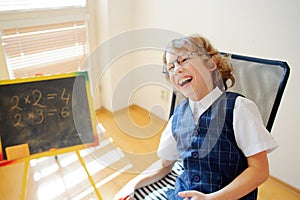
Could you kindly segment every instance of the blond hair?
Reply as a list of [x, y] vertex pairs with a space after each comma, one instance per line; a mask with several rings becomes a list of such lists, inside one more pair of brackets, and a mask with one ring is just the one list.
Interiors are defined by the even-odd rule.
[[[205, 62], [208, 66], [214, 63], [217, 67], [217, 70], [214, 70], [212, 75], [213, 77], [214, 86], [218, 86], [222, 90], [226, 90], [234, 85], [235, 81], [233, 74], [233, 69], [232, 65], [228, 60], [228, 58], [220, 54], [217, 49], [215, 49], [207, 39], [199, 35], [192, 35], [190, 36], [172, 40], [168, 45], [164, 53], [163, 58], [164, 65], [163, 70], [166, 77], [169, 81], [169, 75], [166, 71], [166, 53], [172, 53], [180, 51], [185, 51], [189, 52], [191, 51], [195, 52], [196, 51], [201, 53], [207, 55], [208, 59], [207, 60], [211, 62]], [[228, 80], [232, 83], [228, 86]]]

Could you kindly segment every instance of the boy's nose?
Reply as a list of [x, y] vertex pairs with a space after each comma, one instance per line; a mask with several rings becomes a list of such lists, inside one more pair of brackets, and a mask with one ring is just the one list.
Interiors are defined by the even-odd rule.
[[176, 62], [174, 64], [174, 71], [175, 75], [179, 73], [183, 73], [182, 72], [183, 67], [179, 64]]

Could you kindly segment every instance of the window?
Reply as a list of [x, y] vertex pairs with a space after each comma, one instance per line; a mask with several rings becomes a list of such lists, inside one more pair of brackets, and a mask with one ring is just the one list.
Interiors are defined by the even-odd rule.
[[85, 7], [86, 5], [86, 0], [0, 0], [0, 11], [14, 11], [18, 10], [18, 11], [22, 10], [26, 10], [45, 9], [61, 8], [72, 7]]
[[29, 77], [39, 74], [43, 74], [43, 75], [78, 71], [89, 52], [87, 33], [87, 26], [85, 21], [75, 21], [71, 22], [67, 22], [55, 24], [26, 27], [1, 30], [2, 43], [5, 53], [9, 73], [11, 78]]

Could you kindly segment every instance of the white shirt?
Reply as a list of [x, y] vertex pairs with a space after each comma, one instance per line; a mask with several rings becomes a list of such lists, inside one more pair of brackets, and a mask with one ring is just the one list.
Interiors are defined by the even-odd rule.
[[[278, 147], [278, 145], [272, 136], [265, 127], [262, 120], [261, 115], [255, 103], [250, 100], [243, 97], [239, 96], [236, 100], [234, 108], [233, 117], [233, 127], [236, 140], [237, 144], [244, 154], [247, 157], [251, 156], [263, 151], [271, 152]], [[177, 160], [180, 156], [177, 151], [176, 146], [176, 142], [173, 136], [172, 131], [172, 121], [173, 117], [171, 117], [161, 137], [160, 142], [157, 153], [160, 158], [167, 160]], [[217, 87], [215, 89], [202, 99], [199, 101], [195, 101], [189, 100], [189, 104], [193, 113], [195, 121], [196, 123], [199, 118], [212, 104], [223, 92]], [[196, 113], [193, 111], [196, 110]]]

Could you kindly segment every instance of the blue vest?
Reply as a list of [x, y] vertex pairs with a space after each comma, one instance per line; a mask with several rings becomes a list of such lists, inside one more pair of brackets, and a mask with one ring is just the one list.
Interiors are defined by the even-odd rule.
[[[200, 117], [196, 126], [195, 124], [191, 110], [187, 99], [177, 106], [173, 115], [172, 126], [173, 135], [177, 143], [177, 149], [183, 161], [184, 171], [176, 180], [175, 189], [167, 191], [168, 199], [180, 199], [177, 194], [179, 191], [192, 190], [196, 190], [205, 193], [211, 193], [219, 190], [227, 185], [242, 172], [248, 167], [247, 159], [237, 145], [233, 129], [233, 112], [236, 98], [241, 95], [236, 93], [226, 92], [221, 95]], [[257, 189], [240, 199], [247, 200], [253, 200], [257, 198]]]

